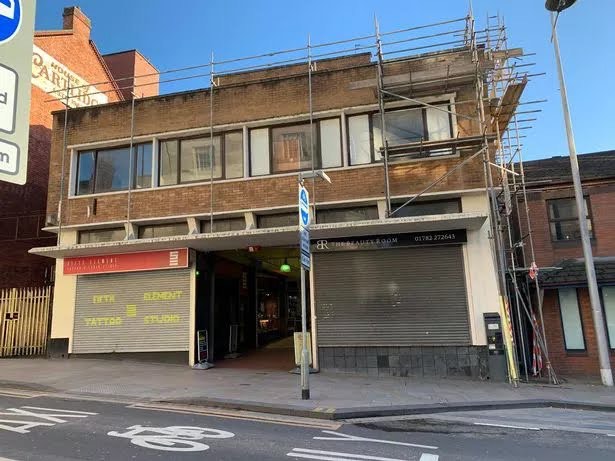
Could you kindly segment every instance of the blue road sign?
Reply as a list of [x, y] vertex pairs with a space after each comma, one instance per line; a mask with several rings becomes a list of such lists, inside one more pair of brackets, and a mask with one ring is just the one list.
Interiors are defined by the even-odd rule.
[[21, 9], [21, 0], [0, 0], [0, 44], [9, 40], [18, 32], [21, 23], [22, 16]]
[[301, 228], [305, 228], [309, 226], [310, 222], [309, 205], [309, 194], [306, 188], [300, 185], [299, 188], [298, 203], [299, 201], [299, 224]]
[[309, 230], [305, 229], [301, 229], [300, 232], [300, 246], [301, 252], [303, 252], [307, 254], [310, 254], [310, 237]]
[[301, 255], [300, 259], [302, 265], [306, 270], [310, 270], [311, 266], [311, 262], [310, 255], [305, 253], [302, 250]]

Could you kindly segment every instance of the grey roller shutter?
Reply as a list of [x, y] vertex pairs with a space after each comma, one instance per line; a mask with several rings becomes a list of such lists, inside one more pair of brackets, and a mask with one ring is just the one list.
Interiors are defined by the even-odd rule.
[[190, 282], [190, 270], [166, 270], [143, 272], [78, 276], [73, 343], [73, 353], [148, 352], [171, 351], [186, 351], [189, 346]]
[[470, 344], [469, 324], [462, 247], [455, 245], [381, 250], [318, 253], [314, 255], [314, 270], [318, 344], [322, 346], [362, 346], [461, 345]]

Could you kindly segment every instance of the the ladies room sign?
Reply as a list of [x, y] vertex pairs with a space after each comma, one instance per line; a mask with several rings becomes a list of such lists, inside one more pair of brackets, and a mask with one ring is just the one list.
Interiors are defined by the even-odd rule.
[[30, 97], [30, 88], [33, 42], [36, 0], [0, 0], [0, 180], [21, 185], [26, 183], [29, 127]]

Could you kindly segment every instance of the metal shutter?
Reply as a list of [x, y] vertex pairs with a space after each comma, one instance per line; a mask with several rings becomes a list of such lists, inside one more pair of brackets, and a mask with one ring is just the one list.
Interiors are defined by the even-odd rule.
[[314, 271], [318, 342], [319, 346], [360, 346], [461, 345], [470, 344], [469, 325], [462, 248], [456, 245], [364, 251], [346, 251], [314, 254]]
[[184, 351], [189, 349], [190, 276], [190, 270], [162, 270], [157, 271], [79, 276], [77, 282], [77, 289], [73, 343], [73, 353], [149, 352], [168, 351]]

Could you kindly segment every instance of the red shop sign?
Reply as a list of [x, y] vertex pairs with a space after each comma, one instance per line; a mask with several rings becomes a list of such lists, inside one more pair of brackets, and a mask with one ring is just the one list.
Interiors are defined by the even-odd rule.
[[123, 272], [130, 272], [180, 268], [184, 268], [188, 267], [188, 248], [179, 249], [155, 251], [102, 255], [79, 257], [64, 258], [64, 262], [63, 271], [64, 275], [78, 275]]

